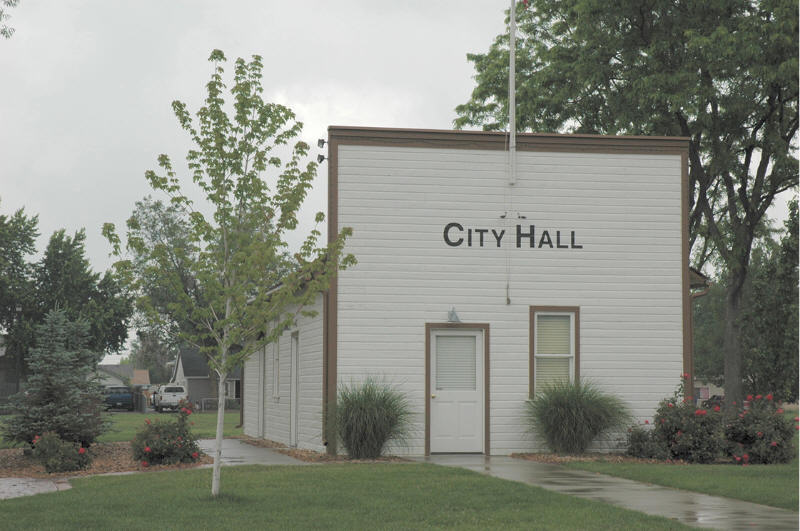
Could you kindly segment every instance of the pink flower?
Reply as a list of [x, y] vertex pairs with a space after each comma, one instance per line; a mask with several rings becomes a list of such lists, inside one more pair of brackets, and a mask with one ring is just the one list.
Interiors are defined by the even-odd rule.
[[767, 394], [766, 397], [767, 400], [771, 401], [773, 400], [773, 396], [770, 392], [770, 394]]
[[671, 408], [675, 407], [674, 406], [674, 404], [670, 402], [669, 404], [668, 402], [668, 407]]
[[645, 424], [649, 424], [649, 420], [645, 420], [644, 422]]
[[149, 465], [150, 464], [146, 461], [142, 461], [141, 463], [143, 467], [148, 467]]
[[748, 461], [749, 460], [749, 456], [748, 454], [744, 454], [743, 453], [742, 458], [744, 461]]
[[698, 409], [695, 411], [695, 415], [698, 416], [703, 416], [707, 414], [707, 411], [703, 409]]
[[763, 432], [759, 431], [758, 433], [757, 431], [757, 436], [759, 437], [763, 437]]
[[715, 405], [713, 409], [715, 412], [719, 412], [721, 410], [720, 406], [716, 405]]
[[784, 409], [783, 408], [779, 408], [775, 411], [780, 414], [784, 413]]
[[738, 418], [744, 418], [744, 414], [742, 413], [741, 412], [738, 416], [740, 417]]
[[197, 459], [199, 456], [198, 452], [194, 452], [191, 454], [193, 459]]
[[753, 400], [753, 396], [752, 394], [748, 394], [747, 396], [747, 400]]
[[742, 458], [738, 456], [736, 456], [735, 459], [738, 462], [740, 462]]
[[759, 394], [754, 397], [758, 400], [760, 400], [762, 397], [763, 396]]
[[147, 453], [151, 452], [151, 448], [148, 446], [147, 446], [144, 448], [144, 452]]
[[775, 441], [772, 441], [770, 445], [773, 447], [777, 447], [778, 445], [779, 444]]
[[682, 376], [682, 378], [688, 380], [690, 377], [689, 373], [683, 373]]
[[800, 421], [800, 417], [794, 417], [794, 421], [796, 422]]
[[85, 454], [86, 450], [84, 447], [80, 447], [82, 448], [79, 448], [78, 453], [82, 455], [83, 454]]

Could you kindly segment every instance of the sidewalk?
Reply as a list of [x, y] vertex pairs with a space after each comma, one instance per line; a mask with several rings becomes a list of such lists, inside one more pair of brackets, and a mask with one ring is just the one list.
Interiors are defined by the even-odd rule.
[[490, 456], [466, 454], [456, 455], [450, 454], [416, 458], [415, 461], [462, 468], [503, 479], [521, 482], [561, 493], [598, 501], [653, 515], [662, 516], [693, 526], [732, 530], [748, 529], [798, 530], [798, 514], [790, 511], [741, 501], [642, 483], [620, 478], [548, 464], [502, 456]]
[[[271, 465], [308, 465], [308, 463], [283, 454], [274, 449], [261, 447], [245, 443], [238, 439], [223, 439], [222, 454], [221, 464], [224, 466], [252, 464]], [[200, 439], [197, 442], [201, 450], [206, 454], [213, 457], [214, 453], [215, 439]], [[207, 468], [213, 465], [206, 465]]]

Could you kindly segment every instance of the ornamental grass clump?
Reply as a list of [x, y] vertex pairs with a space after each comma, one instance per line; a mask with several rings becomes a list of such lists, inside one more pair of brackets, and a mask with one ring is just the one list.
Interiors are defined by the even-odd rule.
[[411, 410], [406, 396], [388, 384], [369, 378], [362, 383], [341, 386], [338, 393], [337, 410], [337, 429], [339, 437], [350, 458], [355, 459], [374, 459], [381, 455], [387, 443], [391, 440], [402, 445], [408, 432]]
[[590, 383], [561, 381], [548, 385], [532, 399], [527, 402], [527, 414], [533, 431], [544, 439], [548, 447], [556, 453], [569, 454], [582, 454], [594, 439], [617, 429], [621, 430], [629, 421], [630, 415], [626, 406], [620, 398], [603, 392]]
[[200, 453], [195, 436], [191, 431], [188, 419], [192, 412], [190, 403], [181, 401], [177, 419], [173, 420], [158, 420], [154, 422], [146, 419], [145, 424], [137, 433], [131, 444], [134, 459], [141, 462], [143, 466], [162, 464], [191, 463], [198, 460]]
[[63, 440], [56, 432], [47, 432], [40, 436], [36, 434], [32, 441], [34, 458], [41, 462], [47, 473], [69, 472], [88, 468], [91, 464], [92, 460], [87, 448], [75, 442]]
[[724, 429], [725, 435], [730, 444], [728, 453], [737, 464], [760, 464], [787, 463], [796, 455], [793, 445], [793, 423], [784, 415], [784, 411], [773, 398], [772, 394], [748, 396], [749, 408], [740, 407], [728, 421]]

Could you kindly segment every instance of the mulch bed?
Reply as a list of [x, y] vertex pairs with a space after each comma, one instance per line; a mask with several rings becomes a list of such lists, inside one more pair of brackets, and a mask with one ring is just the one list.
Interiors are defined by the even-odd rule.
[[323, 453], [307, 450], [286, 447], [285, 444], [265, 439], [255, 439], [244, 436], [238, 438], [243, 442], [254, 446], [274, 449], [283, 454], [306, 462], [323, 463], [408, 463], [412, 461], [399, 457], [391, 456], [386, 456], [375, 459], [351, 459], [343, 455], [333, 456]]
[[6, 449], [0, 449], [0, 477], [53, 478], [58, 478], [84, 476], [113, 473], [122, 473], [165, 470], [178, 470], [192, 468], [213, 462], [212, 458], [202, 453], [199, 460], [193, 463], [183, 463], [175, 465], [154, 465], [146, 467], [139, 462], [133, 460], [130, 442], [115, 442], [113, 443], [98, 443], [90, 447], [89, 451], [93, 458], [91, 466], [87, 469], [75, 471], [49, 474], [45, 472], [44, 468], [34, 457], [24, 455], [22, 448]]

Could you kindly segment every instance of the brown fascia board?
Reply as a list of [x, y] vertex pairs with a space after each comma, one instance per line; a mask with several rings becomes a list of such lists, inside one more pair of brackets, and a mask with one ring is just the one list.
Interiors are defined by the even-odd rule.
[[[424, 129], [385, 128], [345, 126], [328, 126], [329, 141], [336, 141], [340, 144], [375, 145], [472, 149], [504, 150], [508, 148], [508, 133], [491, 131], [446, 130]], [[518, 151], [542, 151], [646, 153], [662, 152], [667, 153], [678, 153], [687, 152], [690, 139], [686, 137], [646, 136], [616, 136], [580, 134], [524, 133], [518, 133], [516, 137]]]

